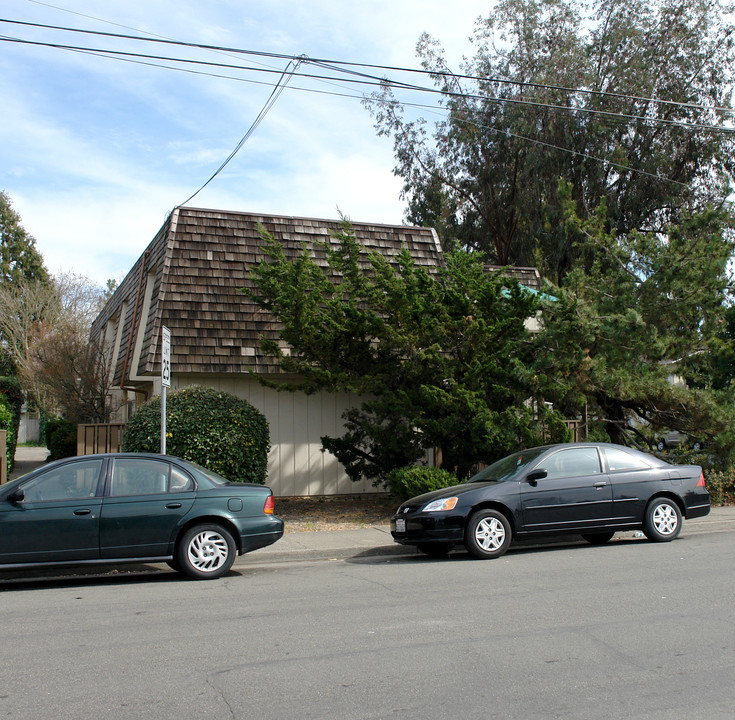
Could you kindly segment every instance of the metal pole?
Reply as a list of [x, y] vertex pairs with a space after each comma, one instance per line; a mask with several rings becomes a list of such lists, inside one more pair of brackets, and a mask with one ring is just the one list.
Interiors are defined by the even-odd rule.
[[167, 389], [165, 385], [161, 388], [161, 428], [160, 451], [162, 455], [166, 455], [166, 397]]

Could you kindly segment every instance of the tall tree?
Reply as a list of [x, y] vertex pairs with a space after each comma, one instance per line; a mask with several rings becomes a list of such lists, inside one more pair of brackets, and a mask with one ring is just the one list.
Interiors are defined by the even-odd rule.
[[590, 217], [604, 198], [608, 229], [617, 233], [659, 231], [709, 203], [720, 206], [728, 194], [735, 166], [735, 136], [731, 130], [735, 33], [719, 0], [598, 0], [590, 17], [582, 0], [501, 0], [487, 19], [479, 21], [473, 38], [477, 53], [456, 72], [448, 66], [438, 42], [425, 35], [418, 43], [418, 54], [443, 94], [448, 116], [430, 131], [424, 120], [408, 121], [389, 86], [370, 103], [379, 133], [393, 135], [398, 174], [403, 180], [410, 222], [436, 227], [445, 245], [484, 250], [495, 264], [535, 264], [550, 278], [560, 283], [574, 261], [574, 249], [564, 225], [564, 206], [555, 193], [560, 177], [569, 184], [579, 217]]
[[[34, 283], [48, 284], [49, 276], [42, 259], [35, 246], [35, 241], [22, 226], [20, 217], [13, 208], [9, 196], [4, 192], [0, 192], [0, 292], [6, 296], [11, 295], [21, 296], [23, 287]], [[0, 303], [0, 375], [14, 375], [17, 371], [16, 361], [18, 351], [22, 352], [28, 341], [19, 342], [19, 336], [12, 332], [8, 336], [8, 325], [18, 325], [19, 318], [8, 316], [9, 309]]]
[[41, 405], [51, 413], [61, 412], [70, 421], [103, 421], [106, 416], [105, 396], [109, 387], [109, 378], [105, 368], [103, 349], [89, 340], [89, 330], [92, 321], [99, 311], [105, 292], [86, 278], [70, 273], [54, 276], [49, 282], [23, 280], [0, 285], [0, 332], [5, 341], [5, 348], [17, 369], [26, 390], [33, 394]]
[[323, 447], [334, 453], [354, 480], [364, 476], [382, 480], [389, 470], [419, 461], [428, 449], [439, 448], [442, 466], [464, 475], [477, 460], [492, 461], [523, 444], [534, 444], [542, 438], [544, 419], [559, 438], [565, 429], [527, 401], [533, 380], [529, 362], [531, 342], [524, 322], [536, 312], [538, 299], [512, 279], [487, 270], [479, 254], [448, 254], [445, 267], [429, 270], [415, 265], [405, 249], [393, 265], [380, 253], [367, 254], [348, 229], [317, 249], [324, 259], [318, 262], [307, 248], [292, 262], [273, 238], [266, 238], [266, 260], [253, 271], [248, 295], [281, 321], [280, 339], [291, 347], [287, 354], [278, 340], [262, 341], [263, 349], [278, 357], [283, 370], [302, 379], [293, 385], [270, 383], [278, 387], [302, 392], [346, 390], [359, 396], [360, 404], [345, 414], [346, 432], [340, 437], [322, 437]]
[[35, 247], [35, 241], [22, 226], [20, 215], [13, 209], [11, 200], [5, 192], [0, 192], [0, 285], [16, 283], [23, 281], [31, 282], [37, 280], [45, 282], [49, 279], [48, 273], [44, 266], [42, 257]]
[[[587, 404], [590, 417], [595, 418], [608, 438], [626, 444], [635, 431], [643, 441], [647, 426], [657, 429], [677, 428], [703, 440], [712, 440], [728, 431], [735, 421], [733, 397], [710, 364], [714, 349], [721, 358], [727, 349], [722, 327], [728, 315], [727, 303], [732, 290], [728, 267], [733, 248], [731, 216], [721, 210], [710, 209], [682, 217], [679, 224], [665, 228], [665, 234], [634, 232], [621, 236], [609, 231], [604, 204], [588, 219], [578, 217], [569, 185], [560, 193], [566, 200], [568, 227], [579, 259], [567, 276], [565, 286], [554, 291], [558, 299], [544, 314], [544, 327], [537, 341], [540, 349], [536, 365], [539, 392], [570, 416]], [[703, 363], [711, 369], [703, 373]]]

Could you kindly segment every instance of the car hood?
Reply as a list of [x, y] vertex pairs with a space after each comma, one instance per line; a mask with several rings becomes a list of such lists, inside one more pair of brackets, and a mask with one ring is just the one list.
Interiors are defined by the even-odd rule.
[[501, 484], [496, 481], [489, 481], [485, 482], [464, 483], [429, 492], [412, 498], [401, 505], [401, 507], [409, 506], [413, 507], [426, 504], [436, 499], [453, 496], [460, 496], [469, 492], [475, 491], [482, 487], [487, 488]]

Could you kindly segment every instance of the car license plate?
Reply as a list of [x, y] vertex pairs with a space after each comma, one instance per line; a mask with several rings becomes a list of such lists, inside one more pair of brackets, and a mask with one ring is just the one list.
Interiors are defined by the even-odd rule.
[[400, 519], [396, 519], [396, 525], [395, 529], [397, 533], [405, 533], [406, 529], [406, 523], [405, 519], [399, 518]]

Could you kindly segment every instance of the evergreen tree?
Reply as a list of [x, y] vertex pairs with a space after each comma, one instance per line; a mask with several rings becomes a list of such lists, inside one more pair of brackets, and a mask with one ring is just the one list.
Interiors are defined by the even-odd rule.
[[423, 120], [408, 121], [389, 86], [370, 103], [379, 132], [394, 137], [397, 174], [403, 179], [409, 222], [436, 228], [445, 247], [480, 249], [496, 264], [536, 265], [546, 277], [561, 283], [576, 258], [564, 225], [564, 205], [555, 193], [560, 177], [568, 183], [578, 216], [589, 218], [604, 198], [608, 228], [617, 234], [657, 232], [710, 205], [719, 206], [729, 194], [735, 162], [735, 139], [731, 123], [735, 32], [718, 0], [597, 0], [590, 17], [582, 0], [501, 0], [486, 19], [479, 21], [474, 35], [475, 55], [457, 71], [448, 66], [437, 41], [423, 35], [417, 51], [443, 95], [448, 116], [431, 131]]
[[336, 455], [354, 480], [364, 476], [383, 481], [390, 470], [419, 461], [429, 449], [439, 449], [442, 467], [464, 476], [477, 461], [492, 461], [523, 445], [537, 444], [545, 430], [563, 438], [565, 429], [528, 402], [533, 381], [530, 359], [533, 346], [524, 321], [536, 314], [539, 298], [508, 277], [487, 270], [479, 253], [449, 253], [444, 267], [429, 269], [416, 266], [405, 248], [392, 263], [379, 253], [366, 253], [347, 226], [342, 234], [312, 251], [306, 247], [296, 259], [289, 259], [278, 242], [266, 237], [266, 260], [252, 272], [253, 288], [246, 293], [281, 322], [280, 339], [291, 347], [287, 354], [277, 340], [262, 341], [263, 350], [278, 357], [283, 371], [301, 378], [296, 384], [270, 382], [278, 388], [305, 392], [342, 390], [356, 394], [361, 404], [345, 413], [346, 432], [340, 437], [322, 437], [323, 447]]

